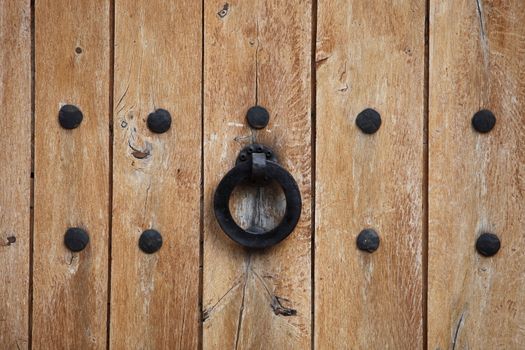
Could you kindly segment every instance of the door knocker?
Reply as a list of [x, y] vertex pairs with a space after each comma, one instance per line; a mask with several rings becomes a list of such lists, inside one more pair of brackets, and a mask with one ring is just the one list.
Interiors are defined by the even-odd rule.
[[[261, 249], [275, 245], [289, 236], [297, 224], [301, 213], [301, 198], [298, 186], [292, 175], [278, 164], [274, 153], [270, 148], [259, 144], [252, 144], [243, 148], [238, 155], [235, 166], [221, 180], [214, 194], [214, 210], [216, 218], [221, 228], [232, 240], [245, 247]], [[238, 225], [233, 218], [229, 208], [230, 197], [236, 186], [242, 183], [246, 183], [261, 187], [269, 184], [272, 180], [276, 181], [283, 190], [286, 201], [286, 207], [284, 215], [280, 223], [273, 229], [266, 231], [254, 228], [245, 230]]]

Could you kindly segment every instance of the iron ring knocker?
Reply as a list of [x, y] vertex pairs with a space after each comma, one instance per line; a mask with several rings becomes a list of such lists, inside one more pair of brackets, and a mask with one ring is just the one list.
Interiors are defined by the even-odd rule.
[[[253, 144], [246, 147], [240, 152], [235, 165], [221, 180], [214, 194], [214, 210], [216, 218], [221, 228], [232, 240], [245, 247], [262, 249], [275, 245], [289, 236], [297, 224], [301, 213], [301, 197], [297, 183], [291, 174], [278, 164], [273, 152], [268, 147], [257, 144]], [[260, 186], [268, 184], [271, 180], [275, 180], [283, 190], [286, 201], [286, 207], [284, 215], [280, 223], [274, 228], [268, 231], [258, 228], [242, 229], [234, 220], [229, 208], [230, 196], [237, 185], [244, 182]]]

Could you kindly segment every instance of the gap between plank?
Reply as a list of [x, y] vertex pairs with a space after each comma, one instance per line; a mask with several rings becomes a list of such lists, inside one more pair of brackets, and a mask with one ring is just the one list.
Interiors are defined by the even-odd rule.
[[30, 205], [29, 228], [29, 262], [28, 305], [28, 349], [32, 349], [33, 304], [33, 275], [34, 229], [34, 184], [35, 180], [34, 176], [35, 170], [35, 145], [34, 147], [35, 139], [35, 0], [30, 0], [30, 22], [31, 32], [30, 36], [31, 64], [31, 116], [31, 140], [30, 149], [31, 157], [30, 174], [31, 178], [30, 185]]
[[114, 126], [114, 103], [113, 99], [114, 95], [114, 70], [115, 52], [114, 48], [115, 40], [115, 0], [110, 0], [109, 8], [109, 44], [110, 48], [109, 61], [109, 119], [108, 123], [109, 131], [108, 137], [109, 147], [109, 152], [108, 187], [109, 191], [108, 202], [108, 263], [107, 286], [107, 323], [106, 348], [109, 350], [110, 346], [111, 307], [111, 282], [112, 260], [112, 236], [113, 232], [112, 227], [113, 222], [112, 217], [113, 195], [113, 144], [114, 136], [113, 132]]
[[425, 42], [424, 79], [424, 102], [423, 159], [423, 209], [422, 218], [423, 222], [422, 249], [422, 259], [423, 269], [422, 267], [423, 283], [422, 288], [423, 294], [422, 298], [423, 328], [423, 346], [424, 350], [428, 349], [428, 285], [428, 253], [429, 225], [428, 221], [429, 217], [429, 131], [429, 71], [430, 58], [429, 56], [430, 8], [430, 0], [425, 0], [425, 19], [424, 38]]
[[198, 290], [199, 305], [198, 310], [199, 310], [198, 349], [203, 349], [203, 291], [204, 287], [203, 284], [204, 242], [204, 66], [205, 58], [204, 54], [205, 46], [204, 44], [205, 40], [205, 0], [201, 0], [201, 5], [201, 112], [201, 145], [200, 155], [201, 159], [200, 170], [200, 196], [199, 229], [199, 292]]
[[316, 53], [317, 31], [317, 18], [318, 4], [317, 0], [313, 0], [312, 3], [311, 46], [311, 128], [311, 349], [315, 350], [315, 226], [316, 222], [315, 220], [316, 214], [315, 210], [316, 198], [316, 90]]

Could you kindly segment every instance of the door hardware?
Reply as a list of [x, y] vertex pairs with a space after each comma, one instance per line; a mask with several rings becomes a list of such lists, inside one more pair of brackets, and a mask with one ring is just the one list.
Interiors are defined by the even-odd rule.
[[60, 125], [65, 129], [74, 129], [78, 127], [81, 123], [83, 119], [83, 114], [78, 107], [74, 105], [66, 104], [60, 108], [58, 117]]
[[[236, 164], [220, 181], [214, 195], [214, 210], [216, 218], [221, 228], [232, 240], [245, 247], [260, 249], [270, 247], [282, 241], [291, 234], [298, 222], [301, 212], [301, 198], [298, 186], [294, 178], [289, 172], [279, 165], [273, 151], [264, 145], [256, 144], [251, 144], [242, 149], [237, 157]], [[280, 223], [273, 229], [266, 231], [262, 228], [254, 227], [244, 230], [234, 220], [229, 208], [229, 201], [232, 193], [236, 186], [242, 183], [247, 183], [259, 187], [268, 185], [272, 180], [276, 181], [283, 190], [286, 200], [286, 207], [284, 215]]]
[[269, 121], [269, 114], [267, 110], [263, 107], [259, 106], [253, 106], [247, 111], [246, 118], [248, 123], [251, 128], [256, 129], [263, 129], [268, 125]]
[[355, 120], [356, 124], [361, 131], [366, 134], [373, 134], [378, 131], [382, 123], [380, 114], [376, 110], [368, 108], [359, 113]]
[[494, 114], [490, 110], [482, 109], [474, 114], [472, 118], [472, 125], [475, 130], [480, 133], [487, 133], [491, 131], [494, 127], [496, 123], [496, 118]]
[[144, 253], [148, 254], [152, 254], [158, 251], [162, 246], [163, 241], [162, 236], [157, 230], [149, 229], [144, 231], [141, 235], [139, 239], [139, 247]]
[[363, 229], [359, 234], [356, 241], [357, 246], [360, 250], [365, 251], [371, 253], [377, 250], [379, 246], [380, 242], [379, 236], [375, 230], [371, 229]]
[[84, 229], [76, 227], [68, 228], [64, 236], [64, 244], [70, 251], [75, 252], [79, 252], [85, 249], [89, 241], [89, 237], [88, 233]]
[[172, 121], [171, 114], [167, 110], [158, 108], [153, 112], [148, 115], [147, 121], [147, 125], [150, 130], [151, 131], [158, 134], [163, 133], [169, 130], [171, 126]]
[[476, 248], [479, 254], [488, 257], [495, 255], [499, 250], [501, 246], [500, 240], [498, 236], [492, 233], [482, 233], [478, 238], [476, 242]]

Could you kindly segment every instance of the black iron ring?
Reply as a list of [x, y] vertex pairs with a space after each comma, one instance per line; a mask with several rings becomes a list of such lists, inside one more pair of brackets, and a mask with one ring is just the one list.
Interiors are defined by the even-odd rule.
[[214, 199], [214, 207], [215, 215], [219, 224], [222, 229], [232, 240], [245, 247], [261, 249], [272, 246], [282, 241], [291, 234], [298, 222], [301, 212], [301, 198], [298, 186], [292, 175], [278, 164], [273, 161], [267, 160], [266, 165], [265, 174], [268, 180], [274, 180], [282, 187], [286, 200], [286, 208], [285, 213], [280, 223], [274, 228], [265, 232], [256, 232], [242, 229], [235, 221], [232, 216], [229, 207], [229, 203], [230, 197], [235, 187], [241, 183], [250, 181], [252, 174], [252, 167], [249, 161], [239, 163], [225, 175], [219, 184], [215, 192]]

